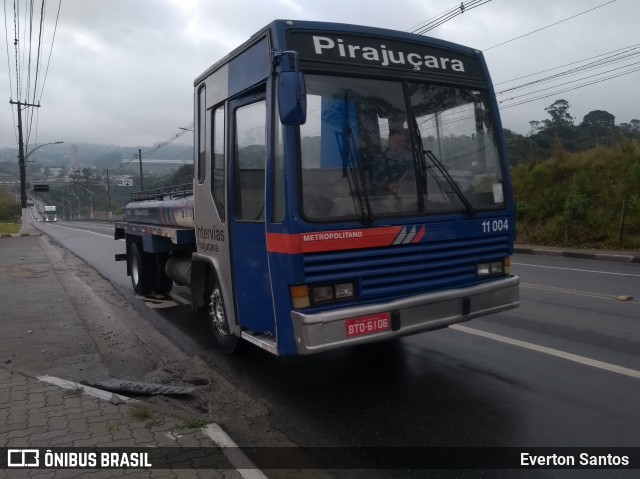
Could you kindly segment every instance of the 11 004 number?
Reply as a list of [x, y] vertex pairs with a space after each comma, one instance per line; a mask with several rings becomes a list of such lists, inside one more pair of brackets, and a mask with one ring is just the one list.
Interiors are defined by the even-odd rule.
[[482, 232], [487, 233], [507, 231], [509, 230], [509, 219], [499, 219], [497, 220], [490, 220], [481, 222], [482, 228]]

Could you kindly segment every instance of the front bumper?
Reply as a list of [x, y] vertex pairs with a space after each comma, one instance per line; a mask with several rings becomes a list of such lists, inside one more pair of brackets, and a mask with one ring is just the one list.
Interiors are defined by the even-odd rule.
[[[519, 307], [519, 279], [516, 275], [505, 278], [466, 288], [456, 289], [419, 295], [384, 303], [353, 307], [310, 314], [295, 311], [291, 312], [298, 354], [311, 354], [351, 345], [382, 341], [396, 337], [439, 329], [478, 317]], [[397, 330], [390, 330], [362, 336], [347, 337], [345, 323], [349, 319], [372, 315], [389, 311], [399, 321]]]

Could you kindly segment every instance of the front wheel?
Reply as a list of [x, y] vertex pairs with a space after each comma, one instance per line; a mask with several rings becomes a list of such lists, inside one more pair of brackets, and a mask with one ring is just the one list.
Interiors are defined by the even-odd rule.
[[216, 283], [211, 294], [209, 308], [209, 321], [213, 336], [214, 341], [218, 349], [227, 354], [232, 354], [237, 351], [238, 345], [238, 337], [233, 335], [230, 331], [228, 319], [225, 308], [220, 285]]

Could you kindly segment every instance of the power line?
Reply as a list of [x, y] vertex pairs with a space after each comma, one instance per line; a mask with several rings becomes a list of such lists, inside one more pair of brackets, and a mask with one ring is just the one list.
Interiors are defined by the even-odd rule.
[[604, 59], [582, 65], [574, 68], [532, 81], [503, 90], [496, 93], [498, 95], [503, 94], [520, 89], [532, 87], [539, 84], [558, 80], [562, 78], [579, 74], [591, 70], [601, 68], [608, 65], [619, 63], [640, 55], [640, 50], [633, 52], [633, 48], [632, 50], [628, 50], [624, 56], [615, 55]]
[[[192, 131], [191, 129], [195, 126], [195, 121], [192, 121], [187, 127], [181, 128], [180, 127], [180, 131], [168, 139], [156, 145], [156, 146], [145, 152], [142, 152], [142, 158], [148, 158], [152, 154], [162, 148], [167, 146], [173, 142], [178, 138]], [[138, 155], [134, 153], [130, 159], [128, 163], [130, 163], [135, 160], [139, 159]]]
[[[35, 62], [35, 75], [33, 90], [33, 99], [32, 103], [35, 103], [36, 94], [38, 85], [38, 76], [40, 64], [40, 57], [42, 37], [44, 14], [44, 0], [42, 0], [40, 12], [40, 17], [38, 37], [38, 44]], [[30, 21], [30, 31], [29, 54], [29, 72], [27, 84], [28, 84], [28, 90], [27, 97], [30, 96], [29, 92], [31, 84], [31, 65], [32, 49], [31, 40], [33, 33], [33, 18], [34, 16], [33, 1], [31, 2]], [[34, 111], [32, 108], [31, 112], [29, 124], [27, 131], [27, 138], [26, 143], [28, 146], [33, 124]], [[35, 144], [37, 142], [37, 127], [36, 130]]]
[[[501, 101], [508, 101], [517, 98], [530, 95], [544, 91], [570, 84], [579, 82], [584, 80], [602, 75], [626, 68], [636, 65], [640, 64], [640, 62], [636, 62], [622, 67], [616, 68], [595, 74], [591, 75], [567, 82], [558, 84], [553, 86], [530, 92], [510, 98]], [[627, 72], [623, 72], [623, 74], [630, 73], [638, 70], [637, 68]], [[615, 76], [610, 78], [615, 78]]]
[[464, 12], [480, 6], [492, 0], [472, 0], [468, 2], [461, 2], [460, 5], [443, 12], [434, 17], [411, 28], [409, 31], [416, 34], [423, 34], [443, 24], [459, 15], [463, 14]]
[[583, 59], [572, 62], [555, 67], [550, 68], [518, 77], [513, 79], [503, 81], [494, 83], [492, 84], [495, 86], [519, 80], [557, 69], [591, 60], [593, 59], [625, 50], [629, 51], [635, 49], [640, 48], [640, 44], [637, 44], [625, 47], [615, 50]]
[[[15, 67], [12, 72], [9, 49], [9, 34], [7, 8], [7, 0], [4, 0], [5, 22], [5, 38], [7, 54], [8, 73], [12, 102], [14, 93], [18, 101], [16, 103], [21, 110], [26, 110], [26, 118], [23, 134], [24, 143], [20, 148], [29, 145], [33, 136], [37, 137], [38, 114], [27, 108], [40, 106], [40, 102], [44, 89], [54, 43], [62, 0], [59, 0], [58, 11], [48, 59], [47, 69], [43, 78], [43, 56], [45, 49], [46, 0], [29, 0], [21, 3], [20, 0], [13, 0], [13, 54], [15, 58]], [[15, 92], [12, 86], [15, 74]], [[17, 126], [14, 113], [14, 128]]]
[[485, 52], [492, 49], [514, 41], [516, 40], [559, 24], [582, 15], [607, 5], [613, 3], [618, 0], [610, 0], [610, 1], [587, 10], [549, 25], [540, 28], [506, 41], [492, 46], [484, 49]]
[[59, 2], [53, 34], [46, 68], [40, 95], [38, 102], [40, 103], [44, 92], [44, 88], [46, 81], [52, 53], [53, 47], [55, 41], [57, 29], [60, 13], [62, 0], [59, 0]]
[[14, 53], [15, 57], [16, 77], [16, 96], [19, 101], [21, 97], [20, 84], [20, 70], [19, 66], [18, 43], [18, 12], [16, 2], [16, 0], [14, 0]]
[[[11, 78], [11, 68], [9, 46], [8, 32], [7, 21], [7, 0], [4, 0], [3, 4], [5, 17], [5, 38], [6, 44], [7, 62], [7, 66], [8, 82], [10, 89], [10, 100], [14, 99], [13, 98], [13, 88]], [[16, 140], [16, 144], [18, 141], [18, 137], [16, 127], [16, 121], [15, 114], [12, 108], [12, 116], [14, 127], [14, 133]]]
[[[635, 72], [640, 71], [640, 68], [636, 68], [636, 69], [621, 73], [605, 78], [587, 83], [563, 90], [558, 91], [531, 99], [521, 101], [517, 103], [509, 104], [501, 107], [501, 109], [505, 109], [542, 99], [558, 95], [559, 94], [564, 93], [575, 90], [598, 83], [620, 77]], [[520, 97], [515, 97], [512, 99], [519, 98]], [[520, 96], [526, 96], [525, 94]]]
[[[539, 72], [527, 75], [501, 83], [506, 83], [520, 79], [537, 75], [561, 68], [565, 66], [575, 66], [566, 70], [497, 92], [496, 96], [500, 96], [520, 90], [525, 90], [544, 83], [555, 82], [567, 77], [582, 74], [578, 79], [562, 83], [558, 83], [552, 86], [509, 97], [499, 101], [501, 108], [523, 104], [537, 99], [541, 99], [608, 80], [637, 71], [635, 67], [640, 62], [628, 63], [619, 67], [613, 68], [590, 75], [584, 76], [587, 71], [599, 69], [629, 60], [640, 55], [640, 43], [593, 56], [561, 66], [543, 70]], [[553, 93], [547, 94], [505, 105], [505, 103], [528, 97], [553, 89]], [[593, 81], [587, 80], [616, 72], [620, 73]], [[579, 82], [585, 82], [568, 89], [564, 89], [560, 87]]]

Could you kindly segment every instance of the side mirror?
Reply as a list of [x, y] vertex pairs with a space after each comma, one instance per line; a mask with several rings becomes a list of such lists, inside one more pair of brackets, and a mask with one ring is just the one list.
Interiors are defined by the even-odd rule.
[[306, 115], [307, 111], [306, 98], [306, 87], [303, 73], [296, 71], [285, 71], [279, 73], [278, 80], [278, 106], [280, 114], [280, 119], [283, 125], [301, 125], [306, 123]]

